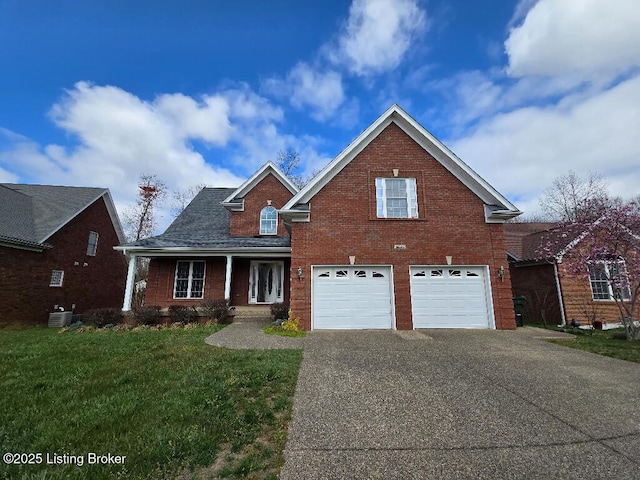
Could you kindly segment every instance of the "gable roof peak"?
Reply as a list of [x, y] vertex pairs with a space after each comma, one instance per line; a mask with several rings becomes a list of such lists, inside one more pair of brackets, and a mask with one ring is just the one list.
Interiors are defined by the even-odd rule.
[[267, 175], [272, 174], [290, 191], [292, 195], [296, 195], [299, 190], [292, 182], [273, 162], [269, 160], [249, 178], [226, 198], [222, 201], [222, 205], [231, 210], [243, 210], [243, 199], [249, 191], [264, 179]]
[[501, 223], [522, 213], [507, 199], [489, 184], [439, 140], [406, 112], [396, 103], [394, 103], [357, 137], [325, 167], [281, 209], [282, 215], [299, 215], [295, 210], [296, 205], [308, 204], [312, 197], [317, 193], [346, 166], [389, 125], [393, 122], [411, 138], [485, 203], [485, 218], [488, 223]]
[[[0, 215], [7, 218], [11, 216], [16, 217], [13, 221], [17, 226], [19, 222], [23, 227], [15, 231], [20, 233], [19, 238], [43, 245], [49, 238], [97, 200], [103, 197], [119, 240], [124, 240], [121, 224], [110, 193], [107, 188], [32, 184], [16, 184], [4, 183], [0, 186], [7, 188], [2, 190], [6, 195], [10, 191], [14, 196], [14, 201], [20, 198], [19, 194], [25, 199], [20, 201], [24, 208], [7, 210], [3, 213], [0, 207]], [[10, 204], [0, 206], [10, 207]], [[29, 205], [26, 204], [28, 198]], [[27, 229], [26, 225], [31, 225]]]

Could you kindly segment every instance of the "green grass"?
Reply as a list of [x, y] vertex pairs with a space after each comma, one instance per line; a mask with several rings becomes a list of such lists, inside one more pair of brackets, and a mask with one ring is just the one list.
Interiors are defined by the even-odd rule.
[[[297, 375], [302, 354], [297, 350], [236, 351], [204, 345], [204, 338], [220, 327], [201, 327], [190, 330], [123, 332], [98, 331], [60, 334], [51, 328], [0, 329], [0, 452], [44, 453], [45, 457], [40, 465], [7, 466], [0, 459], [0, 478], [77, 479], [125, 478], [129, 479], [194, 478], [276, 478], [280, 467]], [[127, 456], [124, 465], [46, 465], [46, 454], [82, 455], [86, 459], [89, 452]]]
[[300, 338], [305, 336], [306, 332], [303, 330], [286, 330], [279, 326], [272, 325], [268, 325], [263, 328], [264, 332], [268, 334], [282, 336], [287, 337], [291, 337]]
[[[558, 331], [561, 331], [575, 335], [575, 339], [563, 340], [559, 339], [547, 340], [553, 343], [594, 353], [633, 362], [640, 363], [640, 341], [632, 341], [626, 340], [624, 328], [613, 329], [609, 330], [583, 330], [571, 327], [559, 327], [553, 326], [548, 328]], [[529, 326], [544, 328], [544, 324], [526, 324]]]

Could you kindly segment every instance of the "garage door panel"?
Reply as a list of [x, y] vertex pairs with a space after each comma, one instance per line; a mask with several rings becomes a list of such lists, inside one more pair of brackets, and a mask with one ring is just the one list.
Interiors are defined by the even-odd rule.
[[339, 266], [335, 267], [314, 267], [313, 290], [313, 329], [387, 329], [392, 328], [392, 297], [390, 267], [376, 266], [372, 267], [352, 266]]
[[412, 308], [414, 328], [489, 328], [489, 314], [485, 278], [485, 268], [481, 267], [447, 266], [449, 267], [410, 267]]

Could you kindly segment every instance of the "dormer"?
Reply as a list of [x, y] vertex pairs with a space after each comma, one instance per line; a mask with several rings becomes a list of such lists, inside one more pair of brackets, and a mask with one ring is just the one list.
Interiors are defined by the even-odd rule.
[[299, 190], [274, 163], [269, 161], [262, 166], [258, 171], [223, 201], [222, 205], [231, 212], [230, 232], [232, 236], [282, 236], [288, 235], [278, 212]]

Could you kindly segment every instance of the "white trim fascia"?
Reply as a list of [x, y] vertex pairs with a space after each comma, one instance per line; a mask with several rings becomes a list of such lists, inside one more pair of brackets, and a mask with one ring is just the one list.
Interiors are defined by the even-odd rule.
[[274, 247], [250, 248], [239, 250], [236, 248], [224, 248], [216, 249], [196, 248], [174, 247], [156, 248], [121, 246], [115, 246], [113, 250], [122, 251], [125, 255], [132, 254], [138, 256], [161, 257], [188, 256], [221, 256], [232, 255], [235, 257], [253, 257], [261, 255], [284, 257], [290, 257], [291, 253], [291, 247]]
[[403, 120], [407, 123], [400, 122], [395, 122], [398, 126], [437, 160], [464, 184], [475, 194], [486, 203], [492, 205], [498, 205], [504, 207], [504, 210], [519, 212], [516, 207], [447, 147], [427, 130], [399, 107], [396, 108], [397, 117]]
[[[564, 256], [586, 237], [590, 233], [592, 229], [596, 227], [602, 222], [606, 220], [607, 215], [603, 213], [603, 215], [591, 224], [588, 229], [584, 230], [580, 235], [573, 240], [559, 252], [553, 257], [558, 263], [562, 263]], [[632, 231], [623, 225], [623, 227], [631, 237], [639, 241], [640, 241], [640, 236], [637, 235]]]
[[490, 329], [497, 330], [495, 319], [495, 308], [492, 289], [492, 283], [490, 266], [485, 264], [485, 271], [486, 275], [485, 284], [485, 289], [487, 298], [488, 306], [488, 310], [490, 325]]
[[229, 210], [243, 212], [244, 210], [244, 198], [239, 201], [231, 202], [221, 202], [222, 205]]
[[591, 225], [573, 240], [568, 244], [554, 256], [554, 260], [558, 263], [562, 263], [564, 256], [585, 238], [591, 231], [591, 230], [597, 226], [605, 219], [606, 215], [603, 215], [599, 218]]
[[285, 223], [296, 222], [310, 222], [310, 210], [301, 210], [295, 209], [283, 211], [283, 209], [278, 210], [278, 214], [284, 219]]
[[248, 179], [229, 196], [221, 202], [225, 207], [239, 203], [233, 200], [239, 197], [243, 197], [270, 173], [271, 173], [294, 195], [298, 194], [298, 189], [272, 161], [267, 161], [263, 166]]
[[441, 142], [410, 116], [397, 104], [393, 104], [338, 155], [308, 184], [293, 197], [281, 210], [290, 212], [296, 204], [306, 203], [346, 166], [359, 153], [389, 125], [393, 122], [406, 133], [482, 200], [487, 204], [500, 206], [504, 212], [510, 211], [513, 217], [521, 213], [515, 206], [474, 171]]
[[503, 223], [517, 216], [522, 214], [524, 212], [517, 210], [507, 210], [503, 209], [497, 210], [490, 208], [493, 206], [485, 204], [484, 206], [485, 218], [486, 223]]
[[126, 240], [122, 226], [120, 221], [119, 216], [109, 189], [106, 189], [105, 196], [105, 203], [112, 222], [120, 243], [124, 243]]

